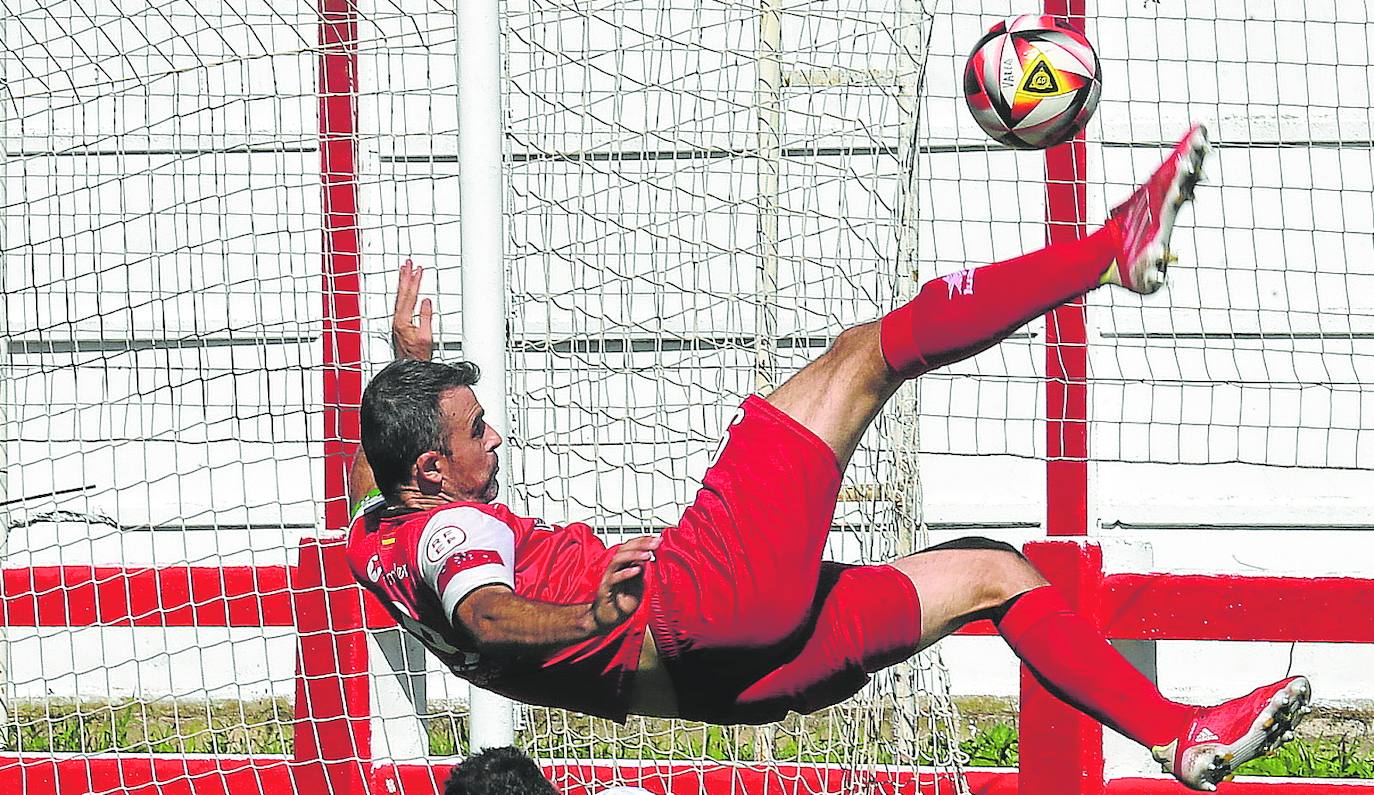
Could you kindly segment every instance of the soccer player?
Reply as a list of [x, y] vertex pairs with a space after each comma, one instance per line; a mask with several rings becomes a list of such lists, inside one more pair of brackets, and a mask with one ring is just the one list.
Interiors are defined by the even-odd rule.
[[498, 434], [487, 425], [471, 387], [479, 375], [473, 365], [430, 363], [429, 301], [412, 324], [421, 271], [402, 269], [394, 328], [400, 358], [379, 372], [364, 392], [361, 421], [363, 452], [351, 482], [357, 495], [375, 485], [379, 495], [361, 502], [348, 542], [349, 561], [360, 582], [459, 676], [515, 699], [623, 720], [627, 714], [674, 716], [720, 723], [761, 723], [839, 703], [859, 690], [873, 672], [901, 661], [974, 619], [989, 618], [1018, 657], [1056, 696], [1151, 750], [1165, 769], [1191, 788], [1211, 790], [1237, 766], [1289, 738], [1311, 695], [1307, 679], [1294, 676], [1214, 708], [1170, 702], [1081, 617], [1013, 546], [982, 538], [958, 539], [882, 565], [853, 566], [821, 560], [843, 472], [869, 422], [904, 381], [986, 349], [1031, 319], [1102, 284], [1149, 295], [1164, 282], [1171, 230], [1179, 208], [1192, 197], [1208, 147], [1204, 129], [1193, 127], [1154, 174], [1091, 235], [999, 263], [962, 271], [927, 283], [913, 300], [880, 320], [843, 330], [830, 348], [765, 398], [749, 397], [735, 413], [699, 492], [676, 526], [608, 548], [584, 523], [557, 525], [517, 515], [495, 501]]

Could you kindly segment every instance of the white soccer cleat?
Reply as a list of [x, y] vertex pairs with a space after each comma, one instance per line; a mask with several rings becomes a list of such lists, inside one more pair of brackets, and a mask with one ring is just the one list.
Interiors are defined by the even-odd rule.
[[1153, 754], [1165, 773], [1171, 773], [1182, 783], [1193, 790], [1216, 791], [1218, 783], [1231, 777], [1235, 768], [1294, 738], [1293, 729], [1310, 710], [1311, 687], [1306, 677], [1297, 676], [1258, 689], [1247, 695], [1214, 707], [1198, 707], [1183, 736], [1166, 745], [1152, 748]]
[[1111, 211], [1108, 224], [1117, 227], [1118, 253], [1112, 265], [1103, 277], [1102, 282], [1116, 284], [1141, 294], [1152, 294], [1163, 285], [1168, 264], [1176, 259], [1169, 250], [1170, 235], [1179, 209], [1193, 198], [1194, 188], [1201, 177], [1203, 161], [1211, 149], [1203, 125], [1194, 125], [1173, 149], [1169, 157], [1126, 201]]

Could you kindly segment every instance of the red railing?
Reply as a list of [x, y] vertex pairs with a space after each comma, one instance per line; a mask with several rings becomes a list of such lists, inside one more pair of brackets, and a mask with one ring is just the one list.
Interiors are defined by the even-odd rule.
[[[344, 560], [342, 542], [303, 542], [298, 563], [289, 567], [40, 567], [0, 570], [0, 614], [6, 627], [97, 626], [295, 626], [298, 636], [294, 757], [0, 754], [0, 791], [42, 795], [49, 793], [128, 792], [144, 795], [280, 795], [284, 792], [337, 795], [438, 793], [448, 766], [374, 764], [372, 759], [366, 630], [391, 626], [389, 616], [354, 583]], [[1080, 540], [1029, 543], [1026, 555], [1111, 637], [1117, 639], [1374, 643], [1374, 579], [1232, 577], [1155, 574], [1103, 574], [1101, 547]], [[845, 792], [903, 793], [950, 791], [948, 780], [902, 768], [854, 771], [826, 765], [752, 766], [705, 762], [664, 762], [620, 766], [616, 773], [653, 791], [679, 795]], [[1021, 713], [1020, 771], [969, 771], [967, 781], [976, 794], [1049, 795], [1182, 793], [1181, 787], [1165, 777], [1105, 780], [1100, 737], [1074, 737], [1063, 732], [1061, 719], [1078, 715], [1055, 700], [1037, 716]], [[1293, 793], [1297, 795], [1374, 795], [1374, 782], [1255, 780], [1227, 784], [1222, 793]], [[611, 779], [610, 765], [550, 765], [549, 774], [570, 795], [596, 795], [575, 782]], [[964, 635], [992, 634], [990, 624], [966, 627]]]

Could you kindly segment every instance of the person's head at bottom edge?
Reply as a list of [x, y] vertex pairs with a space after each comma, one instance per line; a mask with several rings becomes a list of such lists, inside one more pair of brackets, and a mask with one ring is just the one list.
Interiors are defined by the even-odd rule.
[[470, 756], [453, 769], [446, 783], [443, 795], [559, 795], [543, 773], [538, 764], [517, 748], [507, 746], [487, 749]]

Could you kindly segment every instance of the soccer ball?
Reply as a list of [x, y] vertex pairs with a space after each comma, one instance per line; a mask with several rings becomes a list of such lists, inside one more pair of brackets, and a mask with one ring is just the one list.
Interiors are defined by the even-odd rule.
[[1088, 40], [1064, 19], [1049, 16], [1023, 15], [997, 23], [974, 46], [964, 72], [964, 91], [967, 104], [976, 121], [990, 137], [1013, 148], [1043, 149], [1067, 141], [1083, 128], [1094, 112], [1101, 92], [1101, 71], [1097, 55]]

